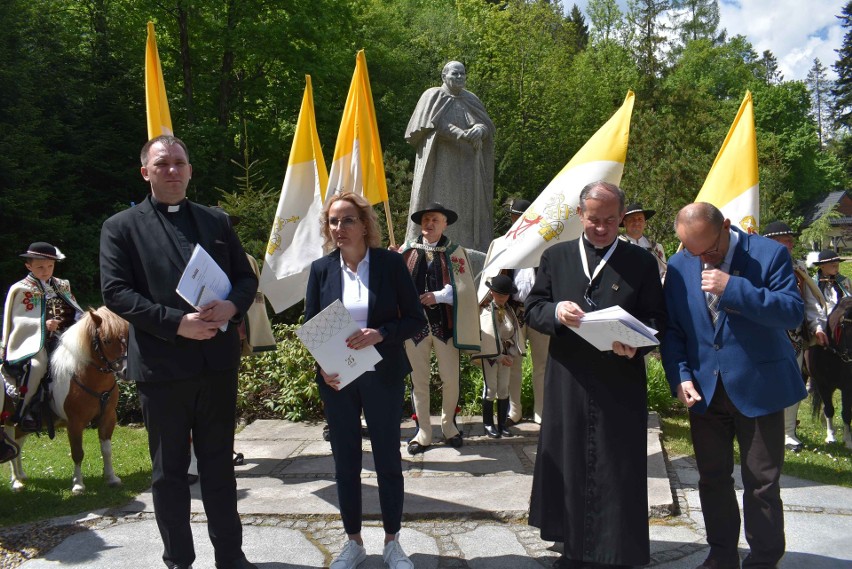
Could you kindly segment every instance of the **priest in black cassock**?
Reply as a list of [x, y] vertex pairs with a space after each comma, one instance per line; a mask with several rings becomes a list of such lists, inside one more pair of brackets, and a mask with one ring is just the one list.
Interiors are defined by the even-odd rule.
[[600, 351], [568, 328], [577, 327], [584, 313], [618, 305], [652, 328], [662, 331], [666, 321], [665, 303], [655, 258], [647, 251], [617, 238], [625, 207], [623, 190], [612, 184], [597, 181], [582, 189], [577, 212], [584, 230], [581, 238], [550, 247], [542, 256], [534, 287], [525, 301], [528, 326], [550, 336], [549, 359], [545, 378], [543, 415], [533, 481], [529, 524], [539, 528], [543, 540], [564, 542], [564, 554], [553, 566], [562, 569], [578, 569], [586, 567], [627, 567], [647, 564], [650, 560], [647, 495], [647, 386], [643, 356], [650, 348], [637, 348], [614, 341], [612, 351]]

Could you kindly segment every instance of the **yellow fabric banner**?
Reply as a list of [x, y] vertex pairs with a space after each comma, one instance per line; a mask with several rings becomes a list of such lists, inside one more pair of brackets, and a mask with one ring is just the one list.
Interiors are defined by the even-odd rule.
[[145, 94], [147, 117], [148, 138], [149, 140], [161, 135], [173, 135], [172, 125], [156, 40], [153, 22], [147, 22], [147, 37], [145, 57]]
[[325, 203], [331, 195], [347, 191], [362, 195], [373, 205], [388, 200], [386, 181], [375, 110], [364, 51], [360, 50], [356, 57], [356, 65], [343, 113], [329, 176], [329, 182], [323, 198]]
[[759, 228], [759, 182], [756, 135], [752, 95], [748, 90], [735, 119], [695, 201], [711, 203], [721, 210], [724, 215], [746, 232], [755, 233]]

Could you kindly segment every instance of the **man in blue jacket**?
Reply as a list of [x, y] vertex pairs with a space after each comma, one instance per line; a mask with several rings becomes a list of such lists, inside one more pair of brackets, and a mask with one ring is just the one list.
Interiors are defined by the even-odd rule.
[[794, 352], [785, 332], [803, 321], [804, 309], [788, 253], [779, 243], [735, 229], [717, 208], [708, 203], [693, 203], [683, 208], [676, 217], [675, 230], [685, 249], [671, 258], [664, 287], [669, 320], [662, 345], [663, 364], [673, 392], [690, 410], [691, 433], [700, 477], [699, 493], [711, 552], [699, 569], [740, 569], [738, 546], [740, 519], [733, 478], [733, 438], [739, 441], [744, 492], [743, 511], [746, 538], [752, 550], [743, 562], [743, 568], [774, 568], [785, 552], [783, 513], [779, 482], [784, 456], [784, 409], [806, 396]]

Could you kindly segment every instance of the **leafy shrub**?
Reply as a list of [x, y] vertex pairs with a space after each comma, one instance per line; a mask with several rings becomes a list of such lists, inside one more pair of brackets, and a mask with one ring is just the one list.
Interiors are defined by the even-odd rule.
[[654, 352], [646, 360], [646, 364], [648, 387], [648, 405], [649, 411], [654, 411], [666, 415], [672, 414], [677, 408], [681, 406], [677, 399], [673, 398], [671, 394], [671, 390], [664, 371], [660, 358], [659, 353]]
[[142, 413], [135, 382], [133, 381], [118, 381], [119, 399], [117, 406], [117, 419], [119, 424], [125, 425], [133, 423], [143, 423]]
[[316, 372], [314, 359], [294, 334], [299, 324], [273, 324], [273, 331], [278, 345], [275, 351], [264, 352], [242, 358], [239, 376], [237, 403], [238, 415], [248, 422], [264, 418], [281, 418], [296, 421], [318, 419], [322, 417], [322, 405], [315, 379]]

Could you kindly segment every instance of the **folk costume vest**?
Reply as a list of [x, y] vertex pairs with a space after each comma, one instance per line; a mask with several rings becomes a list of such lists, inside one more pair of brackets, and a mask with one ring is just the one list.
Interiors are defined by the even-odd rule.
[[[407, 242], [400, 251], [413, 278], [419, 294], [440, 290], [449, 283], [453, 288], [453, 305], [439, 303], [436, 308], [425, 309], [429, 323], [412, 339], [416, 345], [431, 333], [446, 343], [452, 337], [454, 346], [460, 350], [479, 351], [480, 341], [477, 311], [476, 291], [466, 251], [443, 235], [435, 248], [423, 243], [421, 235], [414, 241]], [[427, 257], [432, 257], [431, 264]]]

